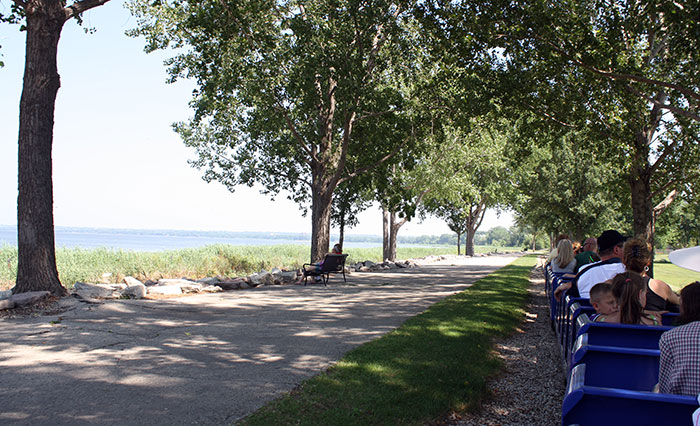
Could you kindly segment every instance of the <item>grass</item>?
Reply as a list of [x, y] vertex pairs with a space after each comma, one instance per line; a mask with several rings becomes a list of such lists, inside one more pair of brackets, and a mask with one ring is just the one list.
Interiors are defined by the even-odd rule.
[[655, 262], [654, 265], [654, 277], [669, 284], [674, 291], [678, 292], [686, 285], [696, 281], [700, 281], [700, 273], [679, 267], [671, 263]]
[[502, 363], [492, 354], [492, 338], [510, 334], [522, 318], [527, 295], [529, 273], [535, 262], [535, 256], [526, 256], [480, 280], [472, 287], [435, 304], [425, 312], [408, 320], [396, 330], [378, 339], [365, 344], [348, 353], [334, 366], [327, 371], [304, 382], [297, 390], [270, 403], [242, 421], [241, 425], [295, 424], [300, 425], [403, 425], [423, 424], [454, 411], [475, 410], [487, 394], [486, 381], [499, 371]]
[[[232, 277], [247, 275], [264, 269], [269, 270], [275, 267], [283, 269], [298, 269], [309, 260], [309, 247], [302, 245], [237, 246], [223, 245], [212, 245], [200, 248], [175, 250], [156, 252], [139, 252], [101, 248], [97, 249], [62, 248], [56, 250], [57, 266], [61, 281], [68, 289], [76, 282], [121, 282], [125, 276], [133, 276], [143, 281], [164, 278], [175, 278], [186, 277], [194, 279], [213, 276]], [[17, 246], [0, 246], [0, 288], [11, 288], [16, 280], [17, 262]], [[399, 247], [396, 254], [399, 259], [417, 258], [431, 255], [456, 253], [456, 247], [452, 246], [442, 247]], [[345, 251], [349, 254], [348, 263], [369, 260], [380, 262], [382, 258], [381, 246], [370, 248], [350, 248]], [[493, 251], [493, 247], [477, 247], [477, 252]]]

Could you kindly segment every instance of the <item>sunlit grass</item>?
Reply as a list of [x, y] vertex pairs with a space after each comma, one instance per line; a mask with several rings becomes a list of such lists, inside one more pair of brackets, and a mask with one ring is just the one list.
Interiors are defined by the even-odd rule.
[[[68, 288], [76, 282], [121, 282], [125, 276], [133, 276], [143, 281], [164, 278], [177, 278], [186, 277], [194, 279], [217, 276], [228, 277], [244, 276], [264, 269], [269, 270], [276, 267], [282, 269], [294, 270], [309, 262], [309, 247], [304, 245], [237, 246], [226, 245], [213, 245], [200, 248], [173, 250], [155, 252], [140, 252], [102, 248], [95, 249], [65, 248], [56, 250], [57, 266], [61, 282]], [[17, 263], [17, 246], [0, 246], [0, 288], [8, 288], [13, 286], [16, 279]], [[456, 253], [456, 246], [442, 247], [397, 247], [397, 255], [399, 259], [418, 258], [433, 255]], [[382, 262], [382, 250], [380, 246], [369, 248], [347, 248], [348, 264], [367, 260]], [[491, 247], [477, 247], [478, 252], [492, 251]]]
[[430, 307], [426, 312], [408, 320], [399, 328], [381, 338], [365, 344], [350, 352], [329, 370], [303, 383], [299, 389], [270, 403], [240, 423], [246, 425], [293, 424], [302, 425], [367, 425], [424, 424], [454, 410], [458, 411], [475, 409], [486, 395], [486, 380], [498, 371], [501, 365], [492, 352], [492, 338], [510, 334], [522, 318], [527, 296], [528, 279], [535, 257], [524, 257], [480, 280], [473, 286]]

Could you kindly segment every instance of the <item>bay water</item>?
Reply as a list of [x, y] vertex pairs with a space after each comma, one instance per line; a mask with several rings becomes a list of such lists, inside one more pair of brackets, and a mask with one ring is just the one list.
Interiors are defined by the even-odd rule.
[[[296, 244], [310, 246], [310, 234], [251, 232], [234, 232], [167, 230], [87, 228], [71, 227], [55, 227], [55, 242], [57, 248], [81, 248], [85, 249], [104, 248], [117, 250], [142, 251], [151, 251], [174, 250], [188, 248], [194, 248], [218, 244], [258, 246], [267, 245]], [[380, 236], [355, 236], [356, 240], [352, 240], [353, 236], [348, 236], [343, 245], [347, 247], [373, 247], [382, 245]], [[12, 225], [0, 225], [0, 246], [7, 245], [17, 246], [17, 227]]]

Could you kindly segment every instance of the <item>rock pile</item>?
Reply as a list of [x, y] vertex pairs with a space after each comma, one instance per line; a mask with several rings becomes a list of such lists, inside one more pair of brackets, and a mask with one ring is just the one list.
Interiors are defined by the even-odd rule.
[[51, 293], [47, 291], [39, 291], [22, 293], [13, 295], [11, 290], [0, 291], [0, 310], [10, 309], [27, 306], [43, 301], [50, 297]]
[[357, 272], [374, 272], [376, 271], [387, 270], [409, 268], [413, 268], [418, 267], [417, 263], [412, 260], [406, 260], [397, 262], [389, 261], [385, 261], [381, 263], [376, 263], [369, 261], [359, 262], [351, 266], [351, 270], [352, 269]]
[[172, 296], [199, 293], [213, 293], [228, 290], [245, 289], [262, 285], [275, 285], [288, 284], [297, 280], [298, 271], [285, 271], [275, 268], [268, 272], [264, 270], [246, 277], [227, 279], [215, 277], [210, 277], [198, 280], [191, 280], [186, 278], [176, 279], [161, 279], [157, 281], [148, 281], [144, 283], [133, 277], [125, 277], [124, 283], [110, 284], [75, 283], [72, 290], [73, 294], [81, 299], [90, 300], [126, 298], [141, 299], [147, 295]]

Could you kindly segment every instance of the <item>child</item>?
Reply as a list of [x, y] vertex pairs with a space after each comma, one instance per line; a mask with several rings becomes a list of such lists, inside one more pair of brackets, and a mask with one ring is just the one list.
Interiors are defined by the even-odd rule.
[[592, 287], [590, 291], [590, 301], [593, 308], [595, 309], [596, 313], [591, 316], [591, 321], [596, 321], [602, 315], [609, 315], [618, 312], [618, 305], [613, 295], [610, 281], [604, 281], [606, 282], [599, 283]]
[[602, 322], [629, 324], [654, 325], [661, 325], [660, 315], [643, 311], [646, 303], [646, 285], [641, 275], [634, 272], [624, 272], [616, 275], [612, 281], [612, 289], [613, 295], [617, 301], [619, 308], [617, 312], [607, 315], [601, 315], [595, 320]]

